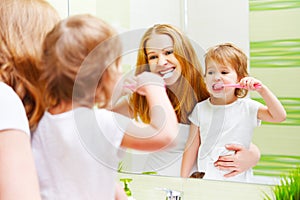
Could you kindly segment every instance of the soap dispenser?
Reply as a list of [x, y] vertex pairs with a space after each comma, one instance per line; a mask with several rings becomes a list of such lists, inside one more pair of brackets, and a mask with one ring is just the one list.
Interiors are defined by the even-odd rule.
[[136, 200], [132, 197], [132, 193], [129, 187], [128, 188], [128, 183], [129, 183], [133, 180], [129, 178], [123, 178], [119, 180], [124, 183], [124, 190], [128, 198], [128, 200]]

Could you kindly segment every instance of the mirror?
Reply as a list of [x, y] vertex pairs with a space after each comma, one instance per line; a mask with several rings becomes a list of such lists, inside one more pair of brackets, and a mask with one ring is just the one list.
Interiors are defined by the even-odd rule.
[[[78, 0], [49, 0], [60, 12], [62, 16], [88, 12], [101, 18], [115, 26], [120, 33], [124, 47], [123, 65], [129, 70], [136, 64], [136, 51], [139, 45], [139, 41], [146, 28], [158, 23], [167, 23], [175, 25], [185, 32], [191, 40], [198, 54], [203, 66], [203, 54], [208, 47], [224, 42], [232, 42], [243, 49], [250, 58], [250, 72], [269, 86], [284, 104], [287, 110], [297, 110], [288, 113], [288, 120], [281, 125], [264, 124], [255, 131], [253, 142], [260, 148], [262, 155], [283, 155], [294, 156], [289, 169], [293, 168], [299, 162], [300, 140], [298, 135], [300, 122], [299, 117], [299, 106], [300, 90], [296, 87], [299, 83], [299, 56], [299, 38], [300, 32], [297, 20], [299, 16], [299, 5], [292, 5], [288, 3], [282, 4], [282, 7], [275, 7], [273, 3], [263, 4], [258, 2], [233, 0], [228, 1], [218, 0], [205, 0], [201, 1], [195, 0], [153, 0], [149, 2], [134, 0], [94, 0], [87, 2], [82, 7], [82, 1]], [[180, 168], [181, 158], [180, 154], [168, 155], [162, 152], [153, 153], [151, 154], [129, 150], [120, 166], [121, 171], [135, 172], [139, 173], [146, 172], [150, 173], [154, 171], [159, 175], [172, 176], [178, 175], [178, 165]], [[178, 139], [183, 146], [188, 127], [183, 124], [180, 129], [180, 135]], [[158, 160], [153, 157], [158, 154], [163, 164], [156, 166]], [[273, 146], [268, 143], [270, 137], [276, 142]], [[281, 49], [269, 48], [280, 45]], [[259, 98], [256, 94], [251, 94], [253, 98]], [[266, 184], [271, 180], [260, 180]], [[281, 18], [284, 13], [287, 20]], [[286, 52], [290, 53], [289, 56], [284, 56]], [[285, 135], [284, 141], [280, 136]], [[272, 170], [273, 163], [268, 170]], [[263, 52], [266, 56], [260, 57]], [[268, 52], [274, 53], [270, 56]]]

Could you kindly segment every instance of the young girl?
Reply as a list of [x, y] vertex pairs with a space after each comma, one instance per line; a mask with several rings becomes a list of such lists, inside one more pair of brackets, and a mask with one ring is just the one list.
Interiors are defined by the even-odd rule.
[[[44, 97], [48, 108], [33, 135], [33, 150], [37, 165], [42, 195], [42, 199], [105, 199], [110, 200], [114, 198], [115, 181], [117, 169], [121, 154], [121, 146], [141, 150], [154, 150], [162, 148], [172, 142], [176, 136], [178, 123], [173, 109], [167, 96], [162, 78], [151, 73], [144, 73], [134, 78], [134, 91], [145, 96], [150, 106], [151, 123], [146, 127], [139, 127], [126, 118], [105, 109], [110, 103], [110, 97], [121, 74], [121, 43], [113, 29], [107, 24], [98, 18], [88, 15], [76, 15], [59, 22], [47, 36], [43, 45], [42, 68], [42, 80], [45, 85]], [[101, 109], [94, 109], [95, 102]]]
[[[207, 179], [249, 181], [252, 174], [250, 170], [228, 179], [223, 178], [226, 171], [220, 170], [213, 165], [220, 155], [225, 155], [234, 153], [224, 149], [225, 144], [235, 143], [240, 144], [249, 149], [254, 128], [260, 124], [260, 120], [271, 122], [280, 122], [285, 120], [286, 113], [280, 102], [269, 89], [258, 80], [252, 77], [248, 77], [247, 66], [247, 57], [242, 51], [233, 45], [229, 44], [223, 44], [210, 48], [206, 55], [205, 60], [206, 67], [205, 72], [205, 79], [208, 91], [210, 92], [210, 98], [197, 104], [189, 118], [191, 122], [190, 134], [183, 157], [181, 173], [181, 177], [188, 177], [191, 171], [192, 166], [198, 155], [198, 170], [205, 173], [204, 178]], [[247, 94], [247, 90], [257, 91], [265, 101], [266, 106], [259, 103], [248, 98], [244, 98]], [[234, 87], [227, 87], [235, 83], [238, 88]]]
[[[148, 71], [163, 77], [166, 83], [167, 93], [170, 100], [176, 113], [177, 118], [180, 123], [180, 131], [176, 139], [177, 144], [173, 148], [163, 149], [148, 155], [144, 166], [136, 170], [143, 171], [156, 171], [159, 175], [180, 176], [180, 172], [182, 157], [187, 139], [189, 134], [189, 127], [190, 122], [188, 118], [197, 102], [203, 101], [210, 96], [206, 88], [203, 77], [202, 68], [194, 48], [187, 37], [177, 27], [167, 24], [157, 24], [147, 30], [141, 39], [137, 57], [136, 74], [139, 74]], [[255, 145], [251, 145], [250, 149], [241, 148], [239, 145], [234, 144], [226, 146], [237, 153], [235, 155], [222, 157], [217, 161], [218, 165], [225, 168], [229, 171], [228, 176], [234, 175], [246, 170], [256, 164], [259, 159], [259, 151]], [[114, 110], [130, 117], [133, 117], [149, 124], [149, 107], [145, 97], [137, 93], [133, 93], [129, 102], [124, 101], [116, 106]], [[139, 165], [145, 156], [141, 154], [133, 155], [132, 153], [133, 160], [136, 160]]]

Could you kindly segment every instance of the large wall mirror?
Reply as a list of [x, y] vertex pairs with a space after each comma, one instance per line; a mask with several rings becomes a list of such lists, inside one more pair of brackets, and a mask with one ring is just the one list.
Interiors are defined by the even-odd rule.
[[[59, 12], [62, 18], [79, 13], [88, 13], [98, 16], [111, 24], [119, 31], [124, 46], [123, 65], [129, 71], [135, 64], [137, 51], [142, 34], [149, 27], [159, 23], [167, 23], [178, 27], [189, 37], [203, 65], [203, 56], [206, 49], [219, 43], [230, 42], [234, 43], [242, 49], [250, 58], [250, 74], [260, 79], [267, 84], [272, 91], [277, 95], [287, 111], [287, 120], [280, 124], [263, 124], [255, 130], [253, 141], [260, 149], [262, 156], [261, 160], [254, 169], [254, 175], [266, 177], [266, 179], [259, 179], [260, 183], [268, 183], [281, 174], [286, 173], [300, 164], [300, 91], [298, 87], [300, 79], [300, 27], [298, 23], [300, 16], [300, 4], [276, 0], [268, 1], [212, 0], [154, 0], [150, 1], [130, 0], [92, 0], [84, 2], [80, 0], [48, 0]], [[154, 157], [161, 152], [156, 152], [151, 154], [129, 150], [120, 164], [120, 171], [131, 173], [145, 173], [167, 176], [174, 176], [178, 175], [181, 159], [180, 149]], [[187, 133], [188, 127], [183, 125], [180, 130], [183, 135]], [[250, 96], [260, 102], [261, 98], [254, 93]], [[157, 161], [162, 163], [157, 165]]]

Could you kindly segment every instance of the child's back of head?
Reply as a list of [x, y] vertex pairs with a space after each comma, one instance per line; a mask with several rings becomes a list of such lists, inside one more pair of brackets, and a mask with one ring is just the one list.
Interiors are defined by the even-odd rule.
[[112, 88], [107, 87], [102, 79], [108, 80], [113, 79], [118, 73], [118, 67], [120, 63], [121, 47], [121, 43], [112, 27], [100, 19], [90, 15], [75, 15], [63, 20], [55, 26], [53, 30], [48, 34], [43, 44], [42, 65], [42, 80], [45, 84], [44, 96], [48, 108], [54, 107], [60, 104], [61, 102], [77, 104], [83, 106], [92, 107], [95, 101], [101, 101], [102, 105], [106, 105], [109, 99]]

